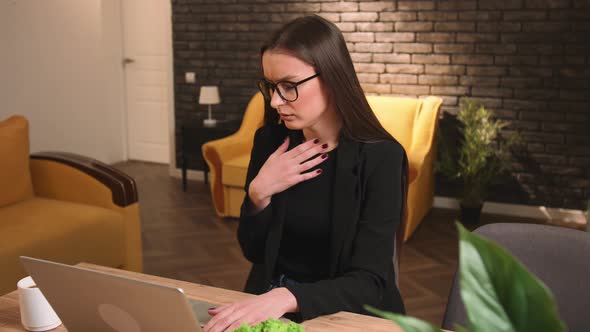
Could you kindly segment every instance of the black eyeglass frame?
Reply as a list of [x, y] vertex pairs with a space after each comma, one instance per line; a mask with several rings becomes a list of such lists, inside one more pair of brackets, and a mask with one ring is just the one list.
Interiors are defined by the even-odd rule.
[[[302, 84], [321, 75], [319, 72], [313, 75], [306, 78], [297, 82], [285, 81], [280, 81], [275, 83], [262, 79], [257, 81], [257, 86], [263, 95], [265, 99], [269, 100], [272, 99], [272, 95], [276, 90], [281, 99], [287, 102], [295, 102], [298, 98], [298, 91], [297, 87]], [[295, 98], [291, 100], [284, 97], [281, 92], [277, 87], [280, 83], [287, 83], [291, 85], [295, 90]], [[265, 92], [266, 87], [270, 89], [266, 91], [271, 93], [268, 97]], [[269, 91], [272, 90], [272, 92]]]

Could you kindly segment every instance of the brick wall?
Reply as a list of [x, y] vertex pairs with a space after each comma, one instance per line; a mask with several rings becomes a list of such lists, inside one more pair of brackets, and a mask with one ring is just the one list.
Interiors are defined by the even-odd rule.
[[[249, 99], [256, 91], [253, 81], [259, 77], [259, 48], [270, 32], [296, 16], [315, 13], [335, 22], [344, 33], [361, 82], [366, 92], [375, 94], [415, 96], [436, 95], [444, 99], [443, 111], [457, 112], [459, 97], [466, 96], [476, 98], [503, 118], [512, 121], [512, 130], [520, 130], [527, 146], [515, 165], [512, 186], [502, 186], [493, 192], [491, 200], [582, 209], [590, 195], [590, 0], [584, 0], [354, 1], [177, 0], [172, 0], [173, 16], [176, 123], [178, 129], [184, 121], [194, 121], [195, 108], [206, 111], [195, 104], [195, 85], [184, 84], [184, 72], [197, 71], [197, 87], [202, 84], [220, 85], [222, 104], [215, 106], [216, 117], [239, 120]], [[440, 180], [436, 193], [445, 195], [453, 192], [453, 187]]]

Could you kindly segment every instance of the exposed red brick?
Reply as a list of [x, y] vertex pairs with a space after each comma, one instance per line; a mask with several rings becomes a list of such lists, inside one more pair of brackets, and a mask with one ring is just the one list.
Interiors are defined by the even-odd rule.
[[[459, 109], [459, 100], [466, 96], [476, 99], [501, 118], [513, 123], [506, 133], [520, 129], [527, 151], [539, 166], [533, 170], [522, 163], [514, 162], [514, 174], [525, 192], [530, 196], [526, 204], [558, 205], [579, 208], [584, 197], [590, 196], [590, 172], [590, 133], [587, 129], [590, 119], [590, 68], [590, 0], [447, 0], [395, 1], [283, 0], [270, 3], [223, 1], [204, 4], [199, 0], [185, 0], [172, 2], [173, 14], [174, 80], [176, 123], [180, 125], [194, 114], [194, 89], [184, 83], [184, 71], [196, 71], [202, 84], [218, 84], [223, 94], [223, 102], [217, 107], [220, 118], [239, 119], [247, 103], [256, 90], [252, 82], [260, 76], [259, 48], [272, 32], [289, 20], [314, 13], [334, 22], [344, 34], [360, 81], [366, 93], [420, 97], [435, 95], [443, 98], [442, 111], [456, 113]], [[549, 176], [553, 178], [551, 183], [539, 182]]]

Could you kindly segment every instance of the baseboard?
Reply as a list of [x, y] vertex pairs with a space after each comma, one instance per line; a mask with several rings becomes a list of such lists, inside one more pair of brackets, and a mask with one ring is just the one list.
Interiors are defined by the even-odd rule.
[[[203, 171], [191, 170], [187, 170], [187, 179], [190, 180], [204, 181], [204, 173]], [[182, 178], [182, 170], [178, 168], [174, 169], [171, 168], [169, 174], [171, 176], [177, 178]]]
[[[533, 206], [516, 204], [485, 202], [482, 211], [484, 213], [521, 217], [543, 220], [545, 223], [561, 225], [574, 228], [585, 228], [587, 223], [584, 212], [580, 210], [552, 208], [541, 206]], [[434, 201], [434, 207], [450, 209], [459, 209], [459, 203], [457, 199], [448, 197], [435, 196]]]

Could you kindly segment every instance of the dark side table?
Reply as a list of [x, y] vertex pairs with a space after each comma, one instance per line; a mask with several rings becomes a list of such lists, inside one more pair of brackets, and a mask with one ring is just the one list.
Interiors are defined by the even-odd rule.
[[208, 183], [208, 167], [202, 155], [201, 149], [203, 144], [207, 142], [228, 136], [237, 131], [240, 125], [240, 121], [226, 121], [218, 120], [215, 126], [204, 126], [201, 119], [192, 123], [181, 125], [181, 138], [182, 142], [181, 153], [182, 179], [182, 187], [185, 192], [187, 183], [186, 178], [187, 168], [204, 171], [204, 177], [205, 183]]

